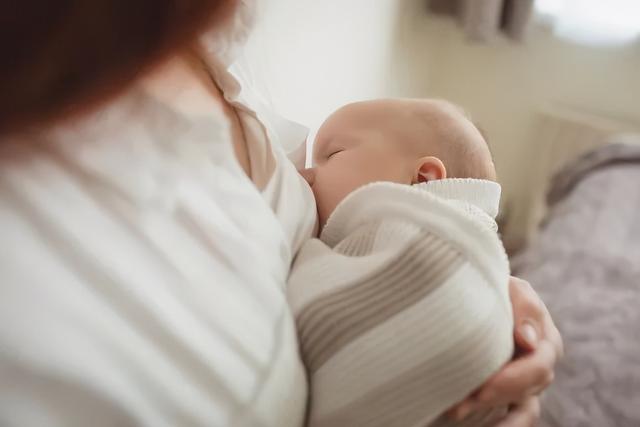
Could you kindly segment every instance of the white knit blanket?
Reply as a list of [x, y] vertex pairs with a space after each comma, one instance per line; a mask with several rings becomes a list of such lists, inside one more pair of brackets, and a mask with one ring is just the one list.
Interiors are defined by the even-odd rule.
[[[310, 240], [298, 254], [289, 280], [288, 297], [295, 315], [302, 356], [308, 371], [310, 386], [309, 426], [363, 426], [398, 427], [454, 424], [439, 416], [447, 409], [464, 398], [511, 358], [513, 350], [511, 306], [508, 295], [509, 266], [494, 219], [498, 209], [500, 186], [493, 182], [468, 179], [447, 179], [412, 186], [384, 183], [370, 184], [352, 193], [335, 209], [319, 239]], [[463, 425], [483, 425], [489, 414], [480, 414]]]

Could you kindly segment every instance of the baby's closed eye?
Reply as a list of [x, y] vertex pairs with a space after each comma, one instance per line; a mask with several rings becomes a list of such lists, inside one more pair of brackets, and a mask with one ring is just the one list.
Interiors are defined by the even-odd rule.
[[330, 153], [327, 157], [327, 159], [329, 159], [333, 157], [335, 155], [340, 153], [344, 151], [344, 149], [338, 149], [330, 152]]

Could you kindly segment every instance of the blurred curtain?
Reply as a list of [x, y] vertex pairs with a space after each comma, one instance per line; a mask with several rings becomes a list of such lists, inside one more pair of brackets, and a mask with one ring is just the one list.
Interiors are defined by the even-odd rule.
[[516, 40], [523, 40], [528, 22], [532, 13], [534, 0], [428, 0], [429, 7], [432, 12], [456, 17], [466, 35], [470, 39], [478, 41], [490, 41], [497, 33], [502, 32], [510, 38]]

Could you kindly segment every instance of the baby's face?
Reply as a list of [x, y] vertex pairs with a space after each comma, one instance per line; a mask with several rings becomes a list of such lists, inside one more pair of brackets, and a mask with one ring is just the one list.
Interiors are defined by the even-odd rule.
[[372, 103], [352, 104], [337, 111], [325, 121], [319, 130], [314, 143], [313, 158], [313, 178], [309, 180], [317, 202], [320, 227], [323, 227], [326, 221], [337, 205], [349, 194], [358, 188], [371, 182], [382, 181], [411, 184], [412, 179], [411, 172], [413, 162], [401, 145], [392, 143], [400, 140], [409, 133], [411, 129], [403, 129], [389, 119], [382, 106]]
[[458, 155], [452, 152], [453, 140], [463, 140], [471, 147], [479, 146], [481, 153], [480, 163], [487, 166], [487, 178], [492, 179], [493, 164], [484, 139], [464, 115], [449, 104], [439, 101], [409, 100], [397, 100], [390, 99], [361, 102], [347, 105], [334, 113], [325, 121], [319, 130], [314, 144], [313, 159], [314, 167], [308, 180], [313, 190], [317, 205], [321, 229], [337, 205], [349, 194], [360, 187], [369, 183], [383, 181], [410, 185], [418, 182], [420, 164], [426, 156], [436, 156], [453, 172], [460, 169], [457, 165], [463, 165], [471, 161], [468, 155]]

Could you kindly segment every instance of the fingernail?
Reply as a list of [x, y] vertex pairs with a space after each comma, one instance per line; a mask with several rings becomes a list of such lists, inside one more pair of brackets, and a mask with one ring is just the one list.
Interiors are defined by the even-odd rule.
[[537, 345], [538, 338], [536, 330], [530, 323], [526, 323], [521, 326], [519, 331], [522, 337], [527, 343], [529, 345], [533, 348]]

